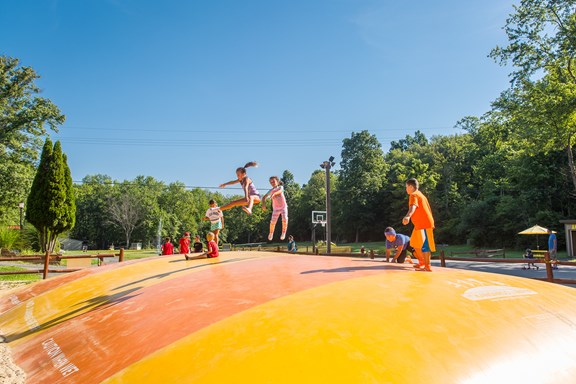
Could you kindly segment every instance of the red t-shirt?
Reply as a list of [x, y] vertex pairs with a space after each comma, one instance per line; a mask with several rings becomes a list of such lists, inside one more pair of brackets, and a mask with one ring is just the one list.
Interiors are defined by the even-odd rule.
[[162, 255], [172, 255], [174, 250], [174, 245], [171, 243], [169, 242], [162, 245]]
[[434, 229], [434, 221], [429, 203], [427, 198], [418, 190], [409, 195], [409, 206], [416, 205], [416, 209], [411, 217], [411, 219], [415, 229]]
[[184, 237], [179, 240], [180, 244], [180, 253], [185, 254], [190, 252], [190, 246], [189, 248], [190, 243], [190, 239], [186, 237]]
[[209, 258], [214, 258], [219, 256], [219, 249], [217, 243], [213, 240], [208, 242], [208, 246], [211, 251], [207, 253]]

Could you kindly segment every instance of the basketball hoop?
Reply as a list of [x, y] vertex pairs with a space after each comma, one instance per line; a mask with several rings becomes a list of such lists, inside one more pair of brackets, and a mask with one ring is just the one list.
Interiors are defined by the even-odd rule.
[[326, 211], [312, 211], [312, 223], [316, 225], [321, 223], [322, 227], [325, 227], [327, 219]]

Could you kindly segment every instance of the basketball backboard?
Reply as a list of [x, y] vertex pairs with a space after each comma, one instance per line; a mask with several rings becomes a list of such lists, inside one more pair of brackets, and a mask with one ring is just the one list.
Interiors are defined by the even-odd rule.
[[326, 223], [326, 211], [312, 211], [312, 223], [315, 224], [321, 224], [323, 227]]

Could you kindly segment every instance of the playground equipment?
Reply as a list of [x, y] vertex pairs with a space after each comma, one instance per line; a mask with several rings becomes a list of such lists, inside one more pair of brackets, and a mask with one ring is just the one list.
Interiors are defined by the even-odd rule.
[[0, 297], [0, 332], [10, 347], [15, 363], [25, 371], [29, 383], [377, 383], [460, 383], [529, 382], [572, 383], [576, 374], [576, 289], [523, 278], [436, 267], [432, 273], [414, 271], [410, 266], [356, 258], [293, 255], [280, 253], [250, 251], [221, 253], [221, 258], [185, 261], [182, 256], [155, 257], [88, 269], [35, 283]]

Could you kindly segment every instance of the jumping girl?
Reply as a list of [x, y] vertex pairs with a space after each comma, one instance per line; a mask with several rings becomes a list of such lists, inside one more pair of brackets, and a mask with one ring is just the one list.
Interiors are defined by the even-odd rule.
[[267, 240], [272, 241], [276, 224], [281, 214], [282, 217], [282, 231], [280, 239], [283, 240], [285, 239], [288, 223], [288, 208], [284, 192], [283, 184], [277, 176], [273, 176], [269, 179], [272, 189], [265, 194], [262, 199], [262, 209], [266, 212], [266, 200], [269, 196], [272, 200], [272, 205], [273, 211], [270, 223], [270, 231]]
[[246, 168], [258, 166], [256, 162], [249, 162], [243, 167], [236, 168], [237, 179], [220, 185], [221, 188], [238, 183], [240, 183], [244, 191], [245, 198], [233, 201], [221, 207], [220, 210], [223, 211], [230, 209], [237, 206], [241, 206], [244, 211], [248, 214], [252, 214], [252, 209], [254, 204], [259, 204], [261, 200], [259, 193], [252, 181], [246, 174]]

